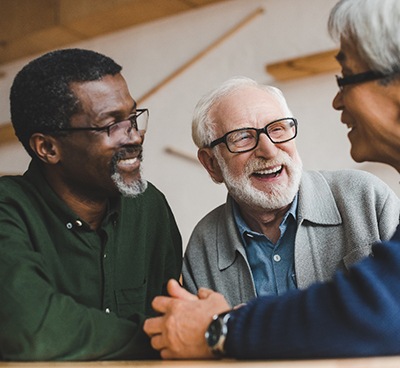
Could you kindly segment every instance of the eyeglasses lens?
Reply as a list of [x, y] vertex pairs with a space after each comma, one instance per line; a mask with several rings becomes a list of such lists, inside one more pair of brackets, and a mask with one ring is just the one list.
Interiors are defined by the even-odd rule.
[[146, 110], [142, 110], [137, 112], [136, 114], [132, 114], [127, 120], [120, 121], [115, 123], [108, 127], [108, 132], [107, 130], [108, 135], [112, 138], [119, 138], [122, 133], [129, 132], [134, 128], [142, 137], [146, 133], [148, 122], [148, 118], [149, 116], [147, 108]]
[[262, 129], [250, 128], [233, 131], [225, 137], [228, 148], [231, 152], [237, 153], [252, 150], [257, 146], [260, 133], [266, 133], [270, 140], [274, 143], [282, 143], [292, 139], [296, 136], [296, 124], [294, 120], [290, 119], [282, 119], [282, 120], [269, 124]]

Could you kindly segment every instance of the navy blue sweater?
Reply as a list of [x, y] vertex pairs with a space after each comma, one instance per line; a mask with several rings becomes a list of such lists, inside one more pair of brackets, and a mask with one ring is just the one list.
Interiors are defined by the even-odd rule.
[[234, 312], [229, 324], [229, 332], [225, 346], [229, 356], [244, 359], [278, 359], [393, 355], [400, 354], [400, 224], [390, 241], [376, 244], [373, 248], [373, 256], [362, 261], [353, 266], [348, 273], [338, 272], [330, 283], [316, 284], [304, 291], [296, 290], [279, 297], [260, 297]]

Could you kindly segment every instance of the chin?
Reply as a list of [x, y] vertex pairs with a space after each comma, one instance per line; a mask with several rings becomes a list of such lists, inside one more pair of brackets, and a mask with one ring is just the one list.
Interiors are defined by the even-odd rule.
[[362, 151], [358, 150], [352, 148], [350, 152], [352, 158], [355, 162], [360, 163], [367, 161], [374, 161], [370, 159], [369, 158], [370, 154], [363, 153]]
[[114, 183], [120, 194], [126, 197], [134, 198], [143, 193], [147, 188], [147, 181], [141, 178], [141, 175], [136, 176], [135, 179], [131, 178], [128, 180], [122, 177], [119, 173], [115, 173], [111, 177]]

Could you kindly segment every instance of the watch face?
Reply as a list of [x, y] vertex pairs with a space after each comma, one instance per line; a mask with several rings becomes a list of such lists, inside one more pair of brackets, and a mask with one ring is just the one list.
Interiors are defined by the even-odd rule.
[[214, 347], [218, 342], [220, 338], [222, 326], [221, 322], [219, 318], [213, 320], [209, 326], [208, 331], [207, 329], [206, 336], [207, 342], [210, 347]]

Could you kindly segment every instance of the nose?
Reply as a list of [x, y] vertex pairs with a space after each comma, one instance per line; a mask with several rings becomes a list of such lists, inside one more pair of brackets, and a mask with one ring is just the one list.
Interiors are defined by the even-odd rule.
[[278, 149], [278, 148], [269, 138], [265, 133], [266, 132], [262, 132], [259, 136], [259, 139], [258, 144], [254, 151], [255, 155], [258, 157], [262, 157], [267, 159], [271, 158], [275, 156]]
[[343, 105], [342, 92], [343, 91], [339, 90], [334, 98], [332, 102], [332, 105], [335, 110], [339, 110], [339, 111], [343, 110], [344, 106]]
[[144, 139], [144, 133], [143, 135], [136, 129], [134, 124], [132, 123], [127, 127], [126, 131], [126, 135], [129, 139], [129, 142], [132, 143], [142, 143]]

